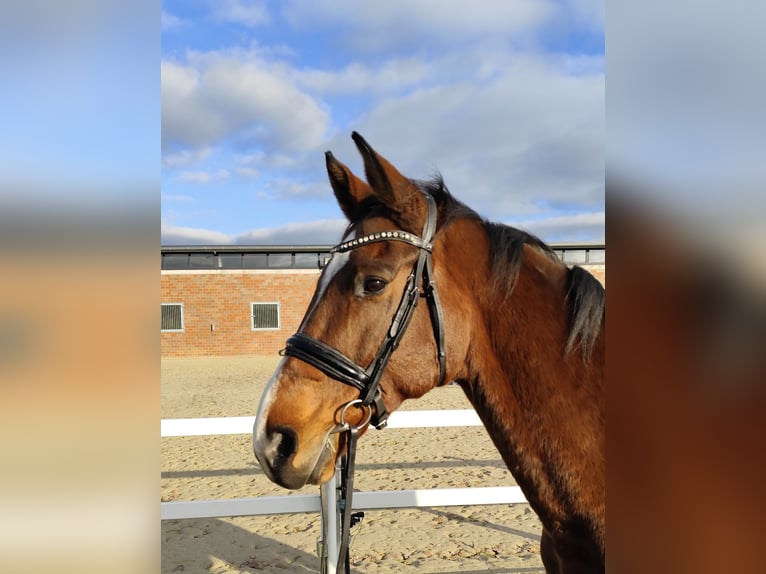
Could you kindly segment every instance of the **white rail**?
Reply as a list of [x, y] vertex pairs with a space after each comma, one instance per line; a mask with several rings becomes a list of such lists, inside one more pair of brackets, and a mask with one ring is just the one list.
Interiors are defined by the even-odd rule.
[[[322, 538], [317, 546], [324, 574], [334, 574], [339, 544], [338, 537], [337, 476], [320, 488], [320, 494], [308, 495], [265, 496], [254, 498], [167, 502], [161, 502], [161, 520], [264, 515], [313, 512], [322, 514]], [[481, 487], [367, 492], [354, 492], [353, 509], [358, 511], [403, 508], [461, 506], [527, 503], [519, 486], [509, 487]], [[251, 434], [256, 417], [165, 419], [161, 421], [161, 437]], [[387, 428], [408, 428], [481, 426], [481, 422], [473, 409], [451, 410], [398, 411], [391, 414]]]
[[[192, 418], [174, 419], [162, 419], [161, 424], [161, 437], [251, 434], [256, 417], [249, 417]], [[396, 411], [390, 415], [388, 428], [419, 428], [442, 427], [482, 426], [482, 424], [477, 414], [471, 409], [447, 410]]]
[[[456, 488], [361, 492], [355, 492], [353, 498], [353, 509], [361, 511], [400, 508], [439, 507], [522, 503], [527, 502], [519, 487], [473, 487], [469, 488]], [[167, 502], [161, 502], [161, 520], [285, 514], [312, 512], [319, 512], [321, 508], [320, 495], [304, 495], [266, 496], [252, 498]]]

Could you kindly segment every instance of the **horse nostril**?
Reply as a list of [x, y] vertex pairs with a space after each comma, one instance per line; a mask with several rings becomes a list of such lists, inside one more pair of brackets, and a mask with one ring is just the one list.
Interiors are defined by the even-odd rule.
[[272, 443], [275, 447], [276, 458], [288, 459], [296, 452], [298, 439], [295, 431], [289, 427], [275, 427], [271, 433]]

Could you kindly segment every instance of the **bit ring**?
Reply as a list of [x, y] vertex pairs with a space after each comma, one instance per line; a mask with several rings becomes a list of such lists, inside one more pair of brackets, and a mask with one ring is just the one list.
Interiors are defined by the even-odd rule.
[[354, 399], [342, 407], [340, 414], [340, 426], [344, 429], [350, 428], [350, 424], [345, 421], [345, 416], [348, 409], [352, 406], [357, 405], [361, 405], [361, 408], [367, 408], [367, 417], [359, 424], [355, 428], [360, 429], [366, 427], [370, 423], [372, 415], [372, 410], [371, 406], [362, 404], [362, 399]]

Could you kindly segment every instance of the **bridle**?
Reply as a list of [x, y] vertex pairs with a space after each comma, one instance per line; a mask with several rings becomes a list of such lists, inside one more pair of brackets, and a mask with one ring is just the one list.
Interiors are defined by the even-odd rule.
[[[437, 209], [435, 199], [429, 194], [424, 194], [428, 208], [428, 214], [420, 237], [400, 230], [378, 232], [341, 243], [330, 249], [331, 254], [348, 252], [365, 245], [387, 241], [397, 241], [406, 243], [419, 249], [418, 257], [407, 280], [400, 302], [385, 336], [372, 360], [366, 368], [357, 364], [341, 352], [319, 340], [300, 332], [289, 337], [281, 354], [297, 358], [315, 367], [331, 378], [354, 387], [360, 391], [360, 397], [346, 404], [340, 411], [340, 422], [335, 432], [346, 432], [346, 453], [341, 465], [342, 469], [339, 504], [342, 514], [337, 570], [338, 574], [344, 574], [350, 571], [349, 549], [352, 520], [352, 502], [354, 467], [356, 444], [359, 430], [370, 423], [380, 430], [387, 425], [388, 413], [386, 409], [380, 384], [382, 376], [392, 354], [398, 346], [409, 324], [420, 297], [426, 297], [436, 345], [439, 374], [437, 386], [443, 386], [446, 376], [446, 362], [443, 320], [441, 306], [434, 281], [431, 258], [437, 222]], [[359, 425], [350, 425], [345, 420], [345, 413], [354, 404], [367, 409], [367, 417]]]
[[300, 332], [288, 338], [282, 354], [295, 357], [315, 367], [331, 378], [357, 388], [360, 392], [360, 407], [375, 407], [371, 422], [378, 430], [386, 427], [388, 415], [383, 401], [380, 381], [392, 354], [397, 347], [408, 326], [420, 297], [424, 296], [427, 302], [435, 339], [440, 373], [437, 386], [444, 385], [446, 365], [443, 321], [441, 307], [433, 276], [431, 258], [437, 218], [437, 210], [434, 198], [429, 194], [424, 194], [428, 207], [428, 215], [420, 237], [401, 230], [377, 232], [338, 244], [330, 250], [331, 254], [348, 252], [368, 244], [387, 241], [400, 241], [416, 247], [421, 251], [406, 282], [403, 294], [385, 337], [369, 365], [365, 368], [357, 364], [341, 352], [319, 340]]

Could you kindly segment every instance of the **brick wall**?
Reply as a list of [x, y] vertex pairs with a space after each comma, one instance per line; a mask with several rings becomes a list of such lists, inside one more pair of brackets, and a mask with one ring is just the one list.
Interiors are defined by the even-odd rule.
[[[286, 270], [269, 270], [211, 271], [161, 271], [161, 303], [184, 303], [184, 332], [161, 332], [161, 356], [232, 355], [251, 355], [274, 354], [283, 347], [286, 338], [295, 332], [309, 303], [320, 271]], [[276, 330], [252, 330], [251, 325], [251, 306], [253, 302], [278, 302], [280, 306], [280, 328]]]
[[[180, 332], [161, 332], [161, 356], [237, 355], [272, 355], [282, 348], [286, 339], [295, 332], [309, 304], [319, 275], [319, 270], [203, 270], [197, 271], [161, 271], [161, 303], [184, 303], [184, 330]], [[275, 330], [252, 330], [251, 325], [251, 306], [253, 302], [278, 302], [280, 306], [280, 328]], [[586, 266], [601, 282], [605, 283], [605, 265]]]

